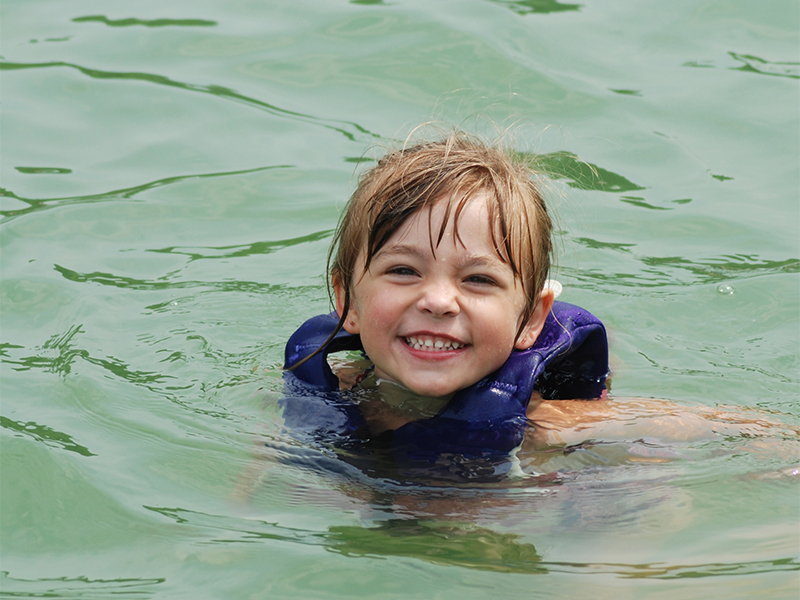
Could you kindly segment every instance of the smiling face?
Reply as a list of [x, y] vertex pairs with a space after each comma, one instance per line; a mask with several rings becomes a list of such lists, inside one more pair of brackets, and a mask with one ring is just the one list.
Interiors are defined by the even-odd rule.
[[[526, 302], [522, 287], [509, 265], [496, 252], [489, 229], [489, 214], [484, 196], [478, 195], [466, 202], [458, 217], [458, 236], [454, 231], [453, 217], [449, 219], [439, 245], [432, 242], [431, 231], [439, 232], [445, 216], [445, 202], [439, 202], [412, 215], [397, 229], [372, 259], [368, 269], [364, 271], [365, 258], [362, 254], [357, 261], [349, 311], [344, 325], [346, 330], [360, 335], [365, 351], [374, 364], [378, 376], [401, 384], [418, 394], [435, 397], [447, 396], [476, 382], [497, 369], [505, 362], [514, 348], [523, 349], [532, 345], [539, 333], [552, 303], [552, 294], [543, 293], [533, 314], [523, 326], [522, 320]], [[344, 305], [344, 290], [334, 281], [337, 309], [341, 315]]]

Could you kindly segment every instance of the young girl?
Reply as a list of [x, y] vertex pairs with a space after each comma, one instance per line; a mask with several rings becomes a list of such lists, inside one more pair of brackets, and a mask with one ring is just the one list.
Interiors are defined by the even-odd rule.
[[[290, 339], [286, 348], [286, 380], [289, 393], [283, 402], [285, 423], [295, 432], [302, 431], [321, 442], [348, 447], [386, 447], [399, 460], [435, 464], [448, 457], [501, 460], [522, 443], [529, 418], [543, 398], [601, 398], [608, 370], [606, 335], [601, 322], [579, 307], [554, 301], [554, 293], [546, 284], [550, 261], [552, 223], [528, 165], [502, 150], [457, 132], [444, 139], [391, 152], [363, 176], [344, 213], [331, 250], [330, 277], [337, 312], [308, 320]], [[351, 364], [332, 372], [326, 356], [345, 350], [361, 350], [369, 361], [365, 370], [354, 375]]]

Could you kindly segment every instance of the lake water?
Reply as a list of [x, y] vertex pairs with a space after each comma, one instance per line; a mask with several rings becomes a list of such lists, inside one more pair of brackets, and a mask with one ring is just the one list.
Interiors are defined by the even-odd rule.
[[[800, 401], [800, 6], [786, 1], [409, 0], [93, 2], [82, 0], [7, 0], [2, 3], [2, 229], [0, 597], [99, 598], [653, 598], [797, 598], [800, 593]], [[605, 321], [612, 337], [613, 397], [664, 399], [686, 407], [718, 407], [771, 424], [766, 435], [712, 435], [686, 441], [636, 437], [594, 441], [570, 452], [555, 451], [536, 462], [548, 476], [492, 485], [410, 485], [374, 478], [291, 442], [280, 422], [281, 366], [284, 341], [306, 317], [329, 310], [323, 273], [330, 236], [364, 159], [431, 119], [487, 134], [506, 127], [516, 150], [540, 154], [551, 175], [550, 202], [559, 219], [558, 279], [566, 286], [562, 299], [585, 306]]]

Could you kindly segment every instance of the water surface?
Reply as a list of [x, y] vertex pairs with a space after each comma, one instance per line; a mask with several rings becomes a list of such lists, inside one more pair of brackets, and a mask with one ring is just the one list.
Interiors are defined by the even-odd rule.
[[[5, 1], [2, 6], [2, 177], [1, 470], [2, 592], [9, 597], [382, 598], [584, 597], [611, 598], [796, 598], [799, 592], [798, 467], [800, 304], [800, 135], [800, 10], [795, 2], [576, 2], [499, 0], [282, 2], [105, 2]], [[537, 154], [550, 179], [549, 198], [560, 224], [557, 278], [566, 286], [563, 299], [588, 307], [606, 322], [612, 335], [615, 398], [661, 398], [686, 407], [719, 407], [776, 424], [765, 436], [708, 434], [683, 441], [630, 435], [521, 459], [521, 467], [547, 476], [493, 485], [406, 485], [372, 476], [292, 442], [280, 428], [280, 369], [284, 341], [304, 318], [329, 309], [322, 273], [332, 230], [360, 170], [417, 124], [434, 118], [488, 135], [500, 128], [517, 151]]]

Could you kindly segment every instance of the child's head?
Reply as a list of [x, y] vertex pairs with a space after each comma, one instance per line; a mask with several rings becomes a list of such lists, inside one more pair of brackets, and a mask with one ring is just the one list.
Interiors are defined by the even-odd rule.
[[374, 256], [409, 216], [438, 202], [444, 202], [446, 218], [440, 231], [430, 231], [432, 249], [437, 246], [450, 219], [458, 233], [458, 217], [466, 201], [480, 193], [486, 197], [492, 227], [490, 233], [498, 257], [509, 265], [522, 287], [526, 300], [524, 319], [532, 314], [549, 273], [550, 264], [552, 223], [529, 165], [505, 150], [487, 145], [464, 134], [454, 133], [440, 141], [424, 143], [392, 152], [382, 158], [376, 166], [364, 174], [346, 209], [334, 238], [329, 269], [330, 281], [338, 283], [346, 295], [345, 305], [349, 306], [350, 294], [357, 277], [356, 266], [359, 256], [364, 258], [363, 269], [368, 269]]
[[[363, 330], [367, 302], [379, 298], [379, 290], [391, 292], [383, 297], [389, 305], [406, 301], [416, 311], [431, 311], [430, 294], [421, 288], [428, 284], [441, 301], [433, 310], [442, 312], [431, 320], [432, 325], [422, 324], [422, 317], [405, 317], [398, 334], [410, 345], [409, 333], [419, 332], [417, 344], [440, 342], [452, 354], [459, 354], [451, 344], [473, 346], [472, 333], [462, 333], [463, 339], [445, 326], [444, 312], [456, 314], [445, 306], [449, 294], [460, 317], [473, 311], [478, 321], [495, 310], [497, 324], [476, 325], [495, 336], [498, 348], [491, 350], [503, 359], [483, 357], [487, 364], [503, 363], [512, 349], [528, 347], [535, 341], [553, 297], [543, 291], [550, 264], [552, 223], [528, 165], [507, 152], [457, 132], [440, 141], [424, 143], [389, 153], [362, 177], [336, 232], [330, 263], [330, 278], [336, 297], [336, 306], [346, 330], [361, 334], [367, 353], [381, 372], [380, 348], [370, 349]], [[371, 326], [393, 310], [400, 314], [399, 305], [371, 311]], [[435, 364], [440, 371], [447, 365], [448, 352], [440, 352]], [[438, 396], [441, 389], [421, 386], [418, 392]], [[389, 286], [380, 287], [383, 276]]]

